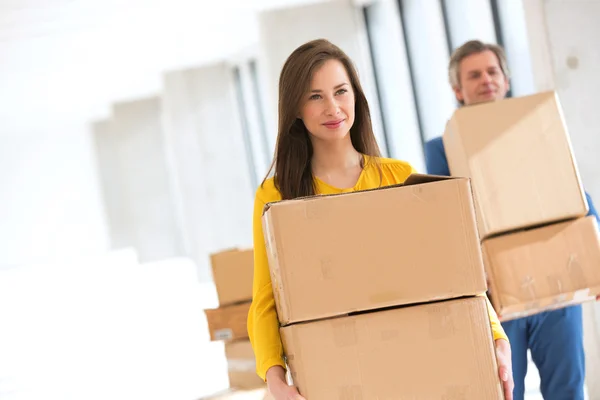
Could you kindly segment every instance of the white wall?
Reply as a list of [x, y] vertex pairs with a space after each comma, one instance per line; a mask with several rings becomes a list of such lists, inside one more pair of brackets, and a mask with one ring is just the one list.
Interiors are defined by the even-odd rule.
[[160, 90], [162, 71], [194, 66], [223, 59], [257, 42], [256, 19], [250, 3], [228, 8], [228, 1], [208, 5], [205, 1], [185, 0], [158, 0], [142, 3], [136, 2], [96, 1], [76, 2], [53, 2], [30, 0], [28, 6], [15, 4], [15, 10], [2, 2], [0, 25], [0, 129], [14, 131], [25, 126], [34, 127], [42, 132], [47, 124], [75, 120], [81, 123], [106, 117], [112, 103], [154, 95]]
[[126, 2], [112, 0], [68, 1], [29, 0], [25, 2], [7, 1], [0, 2], [0, 93], [0, 131], [15, 131], [25, 126], [34, 127], [43, 133], [49, 123], [63, 123], [68, 120], [83, 123], [107, 117], [113, 102], [145, 97], [156, 94], [162, 85], [161, 75], [164, 71], [194, 67], [208, 63], [221, 61], [257, 43], [256, 11], [313, 2], [317, 0], [231, 0], [223, 1], [173, 0], [134, 1]]
[[165, 128], [165, 139], [178, 190], [178, 206], [186, 237], [187, 252], [198, 265], [199, 280], [209, 280], [211, 275], [208, 259], [209, 253], [236, 246], [252, 246], [252, 217], [255, 188], [251, 187], [251, 167], [246, 156], [244, 139], [231, 68], [223, 63], [195, 69], [170, 73], [165, 76], [163, 97], [164, 107], [163, 121]]
[[76, 258], [89, 253], [97, 254], [106, 250], [108, 246], [107, 229], [97, 176], [96, 163], [90, 132], [83, 126], [63, 126], [48, 127], [49, 134], [44, 136], [24, 133], [17, 135], [2, 135], [0, 149], [0, 262], [0, 268], [48, 260], [55, 260]]
[[600, 116], [597, 105], [600, 82], [597, 73], [600, 62], [600, 49], [596, 40], [600, 35], [600, 2], [567, 2], [547, 1], [545, 5], [547, 30], [552, 54], [555, 87], [559, 94], [569, 128], [577, 160], [585, 185], [600, 205], [600, 170], [597, 157], [600, 151], [600, 136], [597, 131], [600, 124]]
[[[1, 2], [0, 9], [0, 148], [0, 216], [3, 221], [0, 228], [0, 265], [24, 264], [69, 256], [73, 252], [80, 256], [104, 251], [110, 247], [109, 231], [96, 166], [94, 143], [89, 136], [92, 122], [110, 117], [113, 103], [155, 95], [161, 88], [161, 74], [166, 70], [193, 66], [224, 59], [255, 44], [257, 40], [256, 18], [253, 12], [257, 2], [240, 2], [230, 9], [228, 2], [214, 3], [211, 8], [204, 1], [186, 0], [159, 0], [143, 4], [137, 2], [91, 1], [83, 2], [33, 0], [26, 2]], [[168, 245], [170, 238], [166, 236], [164, 243]]]
[[154, 261], [181, 255], [183, 251], [182, 232], [175, 213], [173, 193], [170, 182], [172, 178], [166, 158], [162, 126], [160, 117], [161, 107], [158, 97], [115, 105], [114, 115], [109, 123], [96, 125], [95, 136], [98, 148], [99, 169], [102, 180], [113, 248], [135, 247], [141, 262]]
[[[587, 1], [529, 0], [524, 2], [524, 6], [531, 57], [537, 90], [557, 90], [561, 101], [581, 176], [585, 187], [595, 201], [595, 206], [600, 206], [600, 173], [597, 156], [600, 152], [600, 137], [597, 130], [600, 125], [600, 114], [597, 107], [600, 84], [597, 71], [600, 60], [600, 49], [596, 40], [600, 35], [600, 3]], [[590, 400], [600, 398], [600, 384], [596, 378], [600, 375], [600, 304], [588, 303], [584, 308], [584, 329], [585, 333], [588, 385]]]

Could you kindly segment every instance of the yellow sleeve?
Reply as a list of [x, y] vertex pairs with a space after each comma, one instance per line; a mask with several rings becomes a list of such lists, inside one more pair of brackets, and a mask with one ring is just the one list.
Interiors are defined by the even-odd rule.
[[274, 366], [279, 365], [285, 368], [283, 356], [283, 348], [279, 331], [279, 325], [273, 293], [261, 219], [265, 204], [258, 192], [255, 199], [253, 225], [254, 258], [253, 298], [247, 321], [247, 329], [256, 359], [256, 372], [264, 381], [267, 370]]
[[486, 294], [484, 293], [479, 296], [484, 296], [486, 299], [487, 308], [492, 330], [493, 336], [494, 341], [499, 339], [503, 339], [509, 342], [509, 340], [501, 324], [497, 315]]

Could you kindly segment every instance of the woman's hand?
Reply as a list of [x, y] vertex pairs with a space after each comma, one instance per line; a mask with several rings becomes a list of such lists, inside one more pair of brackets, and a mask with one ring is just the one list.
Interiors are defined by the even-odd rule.
[[499, 339], [495, 341], [496, 345], [496, 352], [499, 376], [502, 382], [505, 400], [513, 400], [513, 395], [514, 383], [512, 369], [511, 349], [509, 342], [503, 339]]
[[271, 395], [276, 400], [307, 400], [301, 396], [296, 388], [287, 384], [284, 367], [283, 369], [281, 366], [270, 367], [266, 374], [268, 389]]

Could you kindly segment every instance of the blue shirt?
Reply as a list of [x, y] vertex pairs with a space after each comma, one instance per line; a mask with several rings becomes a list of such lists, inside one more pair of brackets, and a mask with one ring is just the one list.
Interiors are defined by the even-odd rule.
[[[442, 139], [442, 136], [428, 141], [425, 145], [425, 157], [427, 173], [429, 174], [436, 175], [450, 176], [449, 168]], [[585, 193], [588, 204], [589, 210], [588, 216], [593, 215], [600, 225], [600, 220], [597, 213], [591, 198], [587, 192]]]

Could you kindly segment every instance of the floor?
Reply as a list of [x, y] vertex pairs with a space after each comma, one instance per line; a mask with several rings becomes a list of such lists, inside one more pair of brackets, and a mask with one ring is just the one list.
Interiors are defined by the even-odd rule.
[[[217, 305], [213, 285], [198, 285], [193, 265], [186, 260], [173, 260], [164, 263], [138, 264], [134, 252], [123, 251], [93, 260], [81, 260], [59, 265], [30, 266], [0, 271], [0, 355], [0, 399], [7, 400], [107, 400], [143, 399], [148, 400], [196, 400], [228, 388], [223, 343], [210, 342], [202, 310]], [[527, 400], [542, 399], [537, 388], [539, 380], [532, 365], [527, 380]]]
[[539, 390], [540, 379], [538, 371], [535, 365], [529, 357], [529, 362], [525, 384], [526, 392], [525, 396], [526, 400], [544, 400]]

